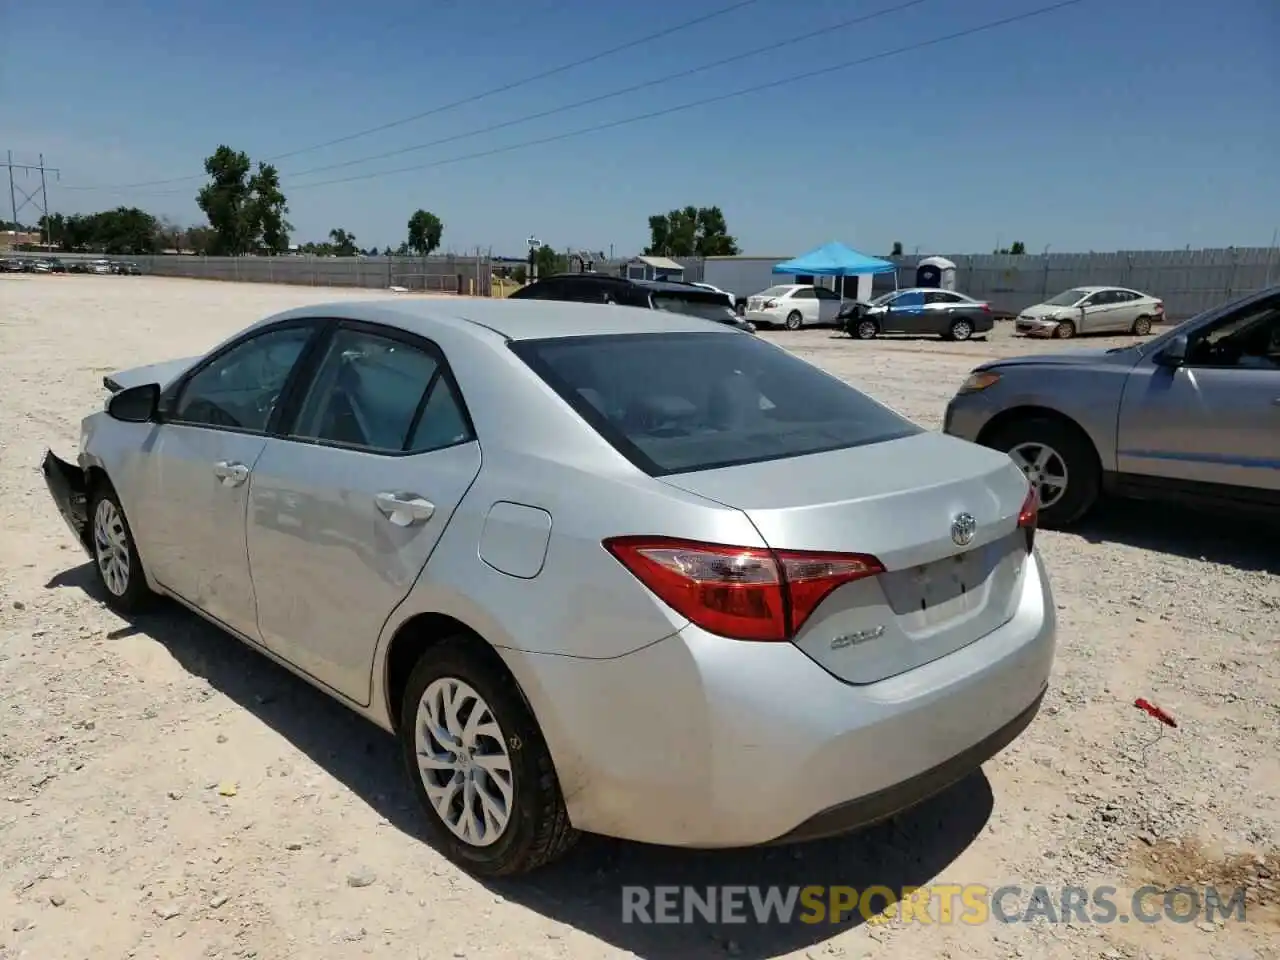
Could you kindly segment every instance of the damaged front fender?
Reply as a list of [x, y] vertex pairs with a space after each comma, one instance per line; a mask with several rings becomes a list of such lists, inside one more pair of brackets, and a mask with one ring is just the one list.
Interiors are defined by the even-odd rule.
[[88, 517], [88, 493], [85, 473], [78, 465], [66, 462], [48, 450], [42, 463], [42, 471], [50, 494], [62, 517], [83, 549], [92, 554]]

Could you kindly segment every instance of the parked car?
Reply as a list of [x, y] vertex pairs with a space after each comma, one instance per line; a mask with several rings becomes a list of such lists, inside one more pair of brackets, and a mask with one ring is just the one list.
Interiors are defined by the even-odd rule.
[[954, 291], [928, 288], [912, 288], [884, 294], [868, 302], [854, 301], [846, 304], [839, 314], [840, 323], [850, 335], [858, 339], [871, 339], [882, 333], [896, 334], [936, 335], [949, 340], [967, 340], [974, 335], [990, 332], [994, 325], [994, 316], [989, 305]]
[[108, 275], [116, 272], [112, 261], [105, 259], [99, 259], [90, 262], [89, 269], [91, 273], [99, 275]]
[[1039, 497], [1044, 525], [1062, 527], [1081, 519], [1104, 493], [1212, 506], [1229, 505], [1280, 513], [1280, 286], [1193, 317], [1149, 342], [1131, 346], [997, 360], [976, 368], [947, 408], [944, 432], [1006, 451], [1030, 479]]
[[523, 287], [508, 298], [618, 304], [692, 315], [747, 331], [754, 331], [755, 327], [744, 320], [718, 295], [693, 284], [679, 281], [661, 281], [637, 280], [596, 273], [566, 273], [541, 278]]
[[678, 314], [578, 302], [393, 300], [320, 304], [272, 315], [203, 356], [109, 374], [107, 408], [84, 419], [77, 462], [46, 454], [43, 474], [56, 505], [89, 556], [108, 605], [128, 616], [157, 593], [175, 598], [396, 736], [430, 835], [452, 859], [481, 876], [527, 872], [565, 851], [579, 829], [668, 846], [725, 847], [829, 836], [890, 815], [962, 779], [1015, 738], [1037, 712], [1054, 659], [1055, 605], [1035, 544], [1035, 496], [1009, 457], [917, 426], [838, 379], [764, 340]]
[[782, 325], [791, 330], [800, 329], [803, 325], [834, 324], [840, 311], [841, 296], [828, 289], [811, 285], [788, 284], [773, 286], [748, 298], [746, 308], [745, 319], [756, 324]]
[[1059, 338], [1069, 338], [1078, 334], [1111, 333], [1130, 333], [1140, 336], [1150, 336], [1153, 324], [1164, 321], [1164, 305], [1161, 300], [1144, 293], [1120, 287], [1085, 286], [1070, 289], [1020, 312], [1015, 323], [1015, 332], [1030, 336], [1051, 336]]
[[91, 272], [91, 265], [88, 261], [77, 259], [70, 262], [68, 269], [69, 273], [87, 273]]
[[14, 258], [8, 258], [0, 261], [0, 271], [8, 273], [18, 273], [23, 272], [23, 263], [20, 259]]
[[713, 292], [725, 298], [729, 306], [736, 309], [738, 298], [732, 293], [710, 284], [702, 282], [691, 282], [692, 286]]
[[44, 274], [53, 272], [53, 264], [49, 261], [45, 259], [37, 259], [32, 262], [32, 268], [31, 272], [36, 273]]
[[141, 275], [141, 270], [138, 264], [134, 262], [127, 262], [121, 261], [116, 263], [116, 272], [122, 275]]

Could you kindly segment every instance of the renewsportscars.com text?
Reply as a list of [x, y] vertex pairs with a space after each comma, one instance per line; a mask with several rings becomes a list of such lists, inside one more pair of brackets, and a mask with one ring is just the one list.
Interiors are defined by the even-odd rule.
[[1177, 922], [1183, 923], [1245, 920], [1245, 889], [1239, 888], [1222, 895], [1215, 887], [1141, 887], [1126, 896], [1111, 886], [1030, 887], [939, 884], [930, 886], [893, 889], [886, 886], [855, 887], [818, 885], [781, 887], [741, 886], [696, 887], [678, 886], [623, 886], [622, 891], [622, 922], [648, 924], [728, 923], [777, 924], [843, 924], [851, 921], [981, 925], [992, 921], [1007, 924], [1040, 922], [1089, 924]]

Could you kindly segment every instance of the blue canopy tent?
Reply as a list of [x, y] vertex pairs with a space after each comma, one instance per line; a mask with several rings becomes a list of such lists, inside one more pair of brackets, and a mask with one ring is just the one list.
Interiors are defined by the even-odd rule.
[[[841, 277], [894, 272], [896, 288], [896, 267], [894, 263], [865, 255], [833, 241], [790, 260], [773, 265], [772, 272], [776, 274], [787, 274], [795, 276], [837, 276]], [[840, 292], [843, 300], [843, 284]]]

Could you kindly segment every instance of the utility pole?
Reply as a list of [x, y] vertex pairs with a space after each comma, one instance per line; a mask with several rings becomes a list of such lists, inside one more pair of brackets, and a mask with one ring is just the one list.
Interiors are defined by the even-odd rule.
[[[11, 209], [15, 233], [18, 229], [18, 214], [30, 204], [40, 211], [42, 245], [46, 245], [52, 240], [48, 235], [47, 173], [52, 173], [60, 180], [60, 170], [56, 168], [46, 167], [41, 153], [38, 165], [13, 163], [12, 150], [8, 150], [5, 165], [8, 173]], [[27, 173], [38, 171], [40, 175], [39, 198], [37, 199], [34, 186], [29, 193], [23, 188], [16, 185], [14, 177], [15, 169]], [[17, 194], [22, 194], [23, 199], [20, 205], [17, 199]]]

